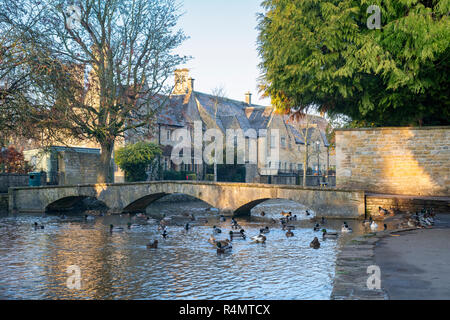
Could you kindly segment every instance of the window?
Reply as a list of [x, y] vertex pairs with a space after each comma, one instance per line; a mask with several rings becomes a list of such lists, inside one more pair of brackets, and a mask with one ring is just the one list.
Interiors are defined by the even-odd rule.
[[284, 148], [286, 147], [286, 138], [287, 137], [283, 136], [281, 138], [281, 147]]
[[298, 169], [299, 171], [303, 171], [303, 165], [302, 164], [298, 164]]
[[167, 141], [171, 141], [172, 131], [169, 129], [167, 129]]

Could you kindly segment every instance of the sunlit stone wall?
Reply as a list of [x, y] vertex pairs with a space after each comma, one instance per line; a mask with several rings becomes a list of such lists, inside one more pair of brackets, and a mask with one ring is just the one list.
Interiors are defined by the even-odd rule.
[[415, 195], [440, 196], [449, 196], [450, 174], [450, 127], [429, 127], [417, 128], [404, 127], [400, 128], [341, 129], [336, 131], [336, 139], [337, 188], [353, 188], [362, 189], [370, 192]]

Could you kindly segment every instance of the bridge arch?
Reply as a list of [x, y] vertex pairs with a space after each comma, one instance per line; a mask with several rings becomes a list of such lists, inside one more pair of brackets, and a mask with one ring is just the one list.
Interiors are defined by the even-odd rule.
[[49, 203], [45, 208], [45, 213], [58, 213], [70, 211], [73, 212], [82, 212], [88, 210], [108, 211], [107, 205], [103, 202], [95, 198], [89, 196], [83, 195], [79, 196], [68, 196], [60, 198], [59, 199]]

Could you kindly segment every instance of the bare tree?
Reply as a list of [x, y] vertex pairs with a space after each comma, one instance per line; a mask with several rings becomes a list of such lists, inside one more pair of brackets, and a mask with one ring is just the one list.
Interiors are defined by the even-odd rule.
[[[215, 87], [212, 91], [213, 100], [214, 118], [215, 125], [217, 125], [217, 114], [219, 105], [221, 101], [225, 98], [226, 94], [226, 92], [223, 86], [218, 86], [220, 87]], [[215, 153], [214, 156], [214, 182], [217, 182], [217, 161]]]
[[[176, 66], [187, 59], [172, 53], [186, 38], [181, 30], [175, 30], [180, 8], [173, 0], [76, 0], [71, 6], [62, 0], [17, 0], [12, 8], [9, 0], [0, 0], [0, 7], [9, 26], [23, 31], [22, 43], [32, 48], [28, 54], [33, 85], [32, 92], [28, 94], [26, 104], [31, 105], [37, 118], [51, 138], [72, 137], [76, 139], [97, 141], [101, 148], [100, 166], [98, 172], [98, 182], [112, 182], [112, 165], [111, 158], [115, 141], [127, 131], [148, 125], [162, 99], [157, 98], [171, 90], [165, 85]], [[22, 23], [25, 16], [34, 22], [30, 27]]]
[[311, 107], [307, 106], [301, 110], [292, 110], [289, 118], [290, 122], [294, 125], [294, 127], [300, 134], [305, 144], [305, 148], [303, 158], [303, 179], [302, 183], [303, 187], [306, 187], [306, 178], [309, 160], [309, 146], [311, 142], [309, 138], [310, 138], [311, 134], [310, 132], [311, 128], [311, 118], [309, 114], [308, 114]]

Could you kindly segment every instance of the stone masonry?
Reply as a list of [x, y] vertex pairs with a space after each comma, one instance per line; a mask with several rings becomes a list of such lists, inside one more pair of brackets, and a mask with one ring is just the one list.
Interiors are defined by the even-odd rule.
[[450, 183], [450, 127], [424, 127], [420, 128], [408, 127], [400, 128], [375, 128], [353, 129], [341, 129], [336, 131], [337, 188], [345, 188], [360, 189], [370, 192], [379, 193], [424, 196], [448, 196]]

